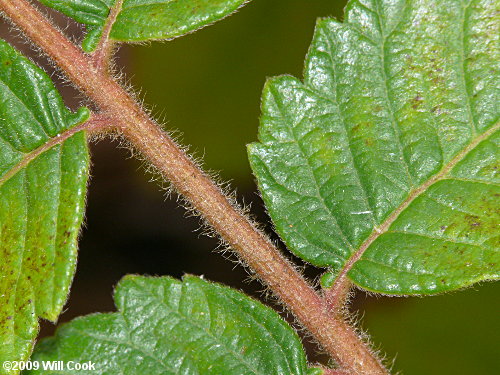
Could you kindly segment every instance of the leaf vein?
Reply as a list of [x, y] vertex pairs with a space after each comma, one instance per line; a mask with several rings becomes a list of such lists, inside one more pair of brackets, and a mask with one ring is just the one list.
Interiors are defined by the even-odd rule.
[[318, 179], [316, 175], [313, 171], [312, 165], [310, 163], [309, 159], [300, 143], [296, 133], [295, 132], [295, 128], [293, 125], [293, 120], [288, 117], [287, 111], [283, 107], [283, 105], [278, 95], [277, 96], [273, 89], [273, 95], [279, 109], [287, 125], [294, 140], [298, 150], [302, 156], [306, 163], [308, 168], [316, 189], [316, 193], [315, 198], [317, 198], [321, 204], [329, 214], [332, 220], [335, 224], [339, 231], [344, 241], [351, 250], [353, 250], [353, 247], [351, 243], [348, 239], [343, 230], [339, 224], [337, 218], [331, 208], [327, 205], [325, 200], [321, 193], [321, 187], [319, 183]]

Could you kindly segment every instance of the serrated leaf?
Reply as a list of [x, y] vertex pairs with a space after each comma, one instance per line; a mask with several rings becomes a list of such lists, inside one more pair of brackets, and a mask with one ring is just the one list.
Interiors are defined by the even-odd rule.
[[[114, 298], [119, 312], [107, 314], [97, 314], [77, 319], [59, 328], [55, 337], [43, 340], [37, 347], [32, 360], [42, 361], [53, 360], [83, 362], [91, 361], [97, 365], [93, 374], [134, 374], [141, 373], [153, 375], [184, 374], [242, 375], [247, 374], [278, 375], [307, 374], [306, 359], [301, 343], [294, 330], [271, 309], [235, 290], [192, 276], [184, 277], [182, 282], [169, 277], [154, 278], [150, 277], [127, 276], [117, 286]], [[75, 371], [49, 371], [37, 370], [28, 374], [71, 374], [82, 373]]]
[[[4, 361], [25, 360], [29, 357], [38, 329], [38, 317], [56, 321], [66, 300], [75, 267], [77, 246], [76, 241], [83, 215], [88, 169], [88, 153], [85, 135], [80, 131], [62, 142], [61, 134], [89, 117], [87, 108], [75, 113], [68, 111], [48, 76], [5, 42], [0, 40], [0, 364]], [[0, 374], [8, 373], [0, 368]]]
[[[120, 10], [111, 30], [110, 37], [115, 40], [125, 42], [137, 42], [155, 40], [169, 40], [187, 34], [217, 21], [234, 12], [248, 0], [123, 0], [122, 5], [118, 4]], [[74, 19], [78, 22], [86, 25], [88, 33], [82, 45], [85, 51], [89, 52], [95, 49], [108, 19], [111, 10], [119, 0], [39, 0], [44, 4], [57, 10]]]
[[274, 78], [267, 83], [264, 92], [258, 143], [249, 146], [249, 157], [266, 205], [279, 233], [293, 252], [316, 266], [329, 267], [335, 275], [348, 272], [348, 277], [362, 288], [390, 294], [431, 294], [459, 288], [481, 280], [496, 279], [500, 276], [498, 195], [499, 61], [500, 14], [498, 1], [408, 1], [359, 0], [348, 2], [344, 23], [329, 18], [318, 21], [313, 42], [307, 57], [304, 82], [289, 76]]

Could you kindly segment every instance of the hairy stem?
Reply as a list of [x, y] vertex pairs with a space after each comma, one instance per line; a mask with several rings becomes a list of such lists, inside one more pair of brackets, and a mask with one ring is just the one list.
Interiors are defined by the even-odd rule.
[[222, 237], [238, 255], [278, 297], [348, 374], [389, 374], [379, 361], [359, 338], [353, 328], [331, 311], [325, 302], [312, 288], [264, 234], [259, 231], [241, 212], [230, 203], [216, 184], [211, 181], [154, 121], [150, 118], [127, 92], [102, 69], [97, 69], [92, 60], [62, 34], [26, 0], [0, 0], [0, 9], [37, 45], [42, 48], [60, 68], [104, 113], [115, 121], [118, 129], [172, 184]]
[[344, 308], [348, 299], [349, 293], [351, 292], [352, 284], [346, 277], [340, 278], [338, 276], [331, 288], [325, 289], [324, 288], [323, 293], [324, 299], [330, 311], [341, 316], [344, 312]]
[[342, 370], [332, 369], [323, 369], [323, 375], [348, 375], [350, 374]]
[[102, 71], [106, 71], [109, 67], [110, 60], [112, 56], [114, 47], [114, 41], [110, 39], [111, 30], [116, 20], [118, 15], [122, 8], [123, 0], [116, 0], [115, 4], [111, 9], [109, 15], [107, 19], [99, 42], [95, 50], [91, 56], [94, 62], [96, 68]]

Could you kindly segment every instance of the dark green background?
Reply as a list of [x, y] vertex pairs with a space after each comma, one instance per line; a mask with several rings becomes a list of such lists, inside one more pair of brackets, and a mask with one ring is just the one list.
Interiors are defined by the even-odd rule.
[[[121, 48], [116, 66], [125, 72], [127, 84], [131, 84], [159, 120], [198, 156], [202, 157], [205, 168], [217, 171], [223, 181], [231, 180], [241, 200], [252, 204], [252, 212], [270, 227], [257, 194], [246, 156], [245, 144], [256, 140], [261, 90], [266, 77], [282, 74], [301, 76], [304, 58], [313, 33], [316, 17], [334, 16], [341, 19], [344, 2], [328, 0], [254, 0], [233, 16], [201, 31], [170, 42]], [[126, 273], [180, 276], [184, 273], [203, 274], [209, 279], [243, 289], [255, 296], [261, 296], [262, 287], [255, 281], [250, 282], [244, 270], [211, 251], [217, 247], [217, 241], [200, 234], [198, 219], [185, 217], [185, 211], [177, 206], [176, 199], [167, 199], [162, 191], [144, 175], [140, 162], [130, 159], [128, 149], [117, 149], [118, 142], [104, 140], [92, 146], [94, 164], [89, 194], [86, 227], [82, 234], [79, 268], [66, 313], [62, 315], [61, 322], [89, 312], [112, 310], [112, 286]], [[363, 328], [370, 333], [372, 342], [391, 362], [395, 357], [394, 368], [407, 375], [476, 375], [500, 373], [498, 308], [499, 286], [489, 283], [439, 297], [417, 298], [375, 298], [358, 292], [352, 307], [361, 318]], [[44, 324], [43, 335], [50, 334], [54, 329], [48, 324]], [[306, 266], [306, 273], [313, 279], [318, 273]], [[315, 354], [316, 349], [311, 345], [310, 350], [316, 360], [325, 359]], [[79, 98], [66, 87], [67, 96]], [[59, 19], [63, 26], [68, 21]]]

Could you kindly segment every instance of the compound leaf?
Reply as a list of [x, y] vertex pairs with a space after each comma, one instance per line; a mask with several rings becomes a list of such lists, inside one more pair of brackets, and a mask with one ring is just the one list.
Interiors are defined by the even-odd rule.
[[375, 0], [353, 0], [347, 5], [344, 23], [329, 18], [319, 20], [306, 61], [304, 82], [288, 75], [271, 79], [264, 89], [259, 142], [249, 146], [249, 157], [266, 205], [280, 235], [294, 253], [317, 266], [328, 267], [336, 277], [341, 271], [362, 288], [389, 294], [430, 294], [460, 288], [481, 280], [498, 278], [500, 274], [498, 197], [500, 193], [498, 172], [499, 120], [499, 43], [500, 14], [497, 1]]
[[[42, 340], [35, 350], [33, 360], [42, 361], [54, 360], [96, 363], [94, 374], [137, 374], [138, 369], [145, 374], [175, 374], [238, 375], [251, 374], [274, 375], [283, 374], [308, 375], [305, 356], [301, 343], [294, 330], [271, 309], [235, 290], [192, 276], [185, 276], [182, 282], [169, 277], [158, 278], [135, 276], [126, 276], [117, 286], [114, 298], [119, 312], [106, 314], [97, 314], [76, 319], [58, 329], [55, 337]], [[37, 370], [28, 374], [76, 374], [76, 371], [49, 371]]]
[[78, 22], [86, 25], [88, 32], [82, 46], [88, 52], [94, 50], [105, 27], [112, 8], [118, 5], [119, 11], [116, 20], [112, 26], [110, 37], [115, 40], [126, 42], [137, 42], [153, 40], [172, 39], [194, 31], [217, 21], [232, 13], [248, 0], [39, 0], [44, 4], [57, 10], [74, 19]]
[[88, 118], [89, 112], [84, 108], [74, 114], [67, 109], [48, 76], [5, 42], [0, 40], [0, 362], [25, 360], [29, 357], [37, 333], [39, 317], [55, 321], [60, 313], [65, 302], [74, 272], [77, 246], [76, 241], [83, 215], [88, 169], [88, 153], [85, 134], [74, 131], [74, 126]]

